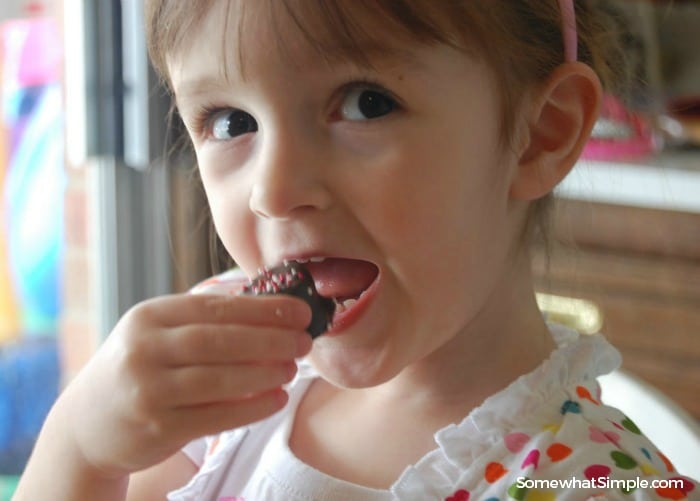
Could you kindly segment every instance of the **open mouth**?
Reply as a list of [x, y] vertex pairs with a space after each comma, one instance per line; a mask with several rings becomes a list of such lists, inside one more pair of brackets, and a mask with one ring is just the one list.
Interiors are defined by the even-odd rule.
[[343, 258], [314, 257], [307, 259], [286, 260], [280, 265], [260, 270], [258, 275], [240, 288], [239, 294], [248, 295], [289, 294], [303, 300], [311, 307], [312, 317], [307, 331], [314, 338], [326, 332], [335, 333], [342, 331], [357, 320], [372, 301], [380, 273], [378, 266], [368, 261]]
[[370, 293], [379, 276], [379, 269], [375, 264], [363, 260], [340, 258], [319, 258], [310, 260], [304, 264], [313, 278], [315, 286], [320, 296], [332, 299], [336, 305], [331, 331], [339, 330], [355, 320], [367, 306], [371, 297]]

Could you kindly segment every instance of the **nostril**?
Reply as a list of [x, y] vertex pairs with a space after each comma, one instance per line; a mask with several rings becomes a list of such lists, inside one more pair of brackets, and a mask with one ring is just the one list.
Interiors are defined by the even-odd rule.
[[259, 217], [264, 218], [268, 218], [267, 213], [270, 209], [266, 209], [267, 204], [264, 199], [264, 198], [260, 192], [261, 190], [254, 185], [249, 200], [249, 207], [250, 211]]

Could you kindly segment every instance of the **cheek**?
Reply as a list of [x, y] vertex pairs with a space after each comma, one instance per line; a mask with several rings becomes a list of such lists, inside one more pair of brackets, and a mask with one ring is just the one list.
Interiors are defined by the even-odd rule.
[[[420, 310], [419, 317], [430, 323], [429, 330], [433, 332], [454, 332], [482, 306], [486, 292], [492, 288], [494, 279], [503, 265], [502, 242], [507, 236], [501, 190], [490, 176], [484, 176], [485, 169], [496, 169], [500, 166], [487, 155], [476, 159], [454, 151], [448, 155], [444, 154], [433, 165], [443, 170], [433, 169], [431, 181], [424, 176], [418, 176], [410, 188], [411, 196], [396, 199], [396, 220], [390, 254], [402, 255], [393, 263], [397, 278], [410, 293], [415, 310]], [[411, 161], [428, 161], [415, 155]]]
[[233, 175], [225, 176], [209, 176], [206, 171], [200, 171], [212, 220], [217, 234], [230, 257], [239, 265], [247, 269], [246, 263], [258, 263], [258, 252], [255, 246], [250, 242], [255, 242], [255, 229], [253, 223], [252, 213], [250, 212], [244, 182]]

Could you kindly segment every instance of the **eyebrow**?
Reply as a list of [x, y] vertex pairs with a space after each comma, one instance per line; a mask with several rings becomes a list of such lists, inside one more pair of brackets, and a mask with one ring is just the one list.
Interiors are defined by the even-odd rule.
[[[356, 57], [345, 55], [342, 49], [330, 49], [323, 52], [325, 64], [318, 66], [333, 71], [347, 66], [366, 71], [377, 71], [381, 68], [391, 69], [398, 66], [405, 73], [411, 73], [426, 71], [426, 64], [417, 57], [416, 52], [402, 48], [376, 44], [364, 44], [359, 50], [355, 51]], [[233, 81], [227, 76], [228, 72], [222, 72], [216, 76], [207, 73], [187, 79], [180, 85], [175, 93], [175, 100], [196, 98], [197, 96], [228, 92]], [[302, 69], [307, 66], [298, 63], [298, 68]]]
[[174, 93], [176, 102], [178, 101], [178, 97], [182, 97], [191, 98], [200, 95], [207, 95], [225, 91], [230, 82], [224, 79], [211, 76], [204, 76], [188, 79], [183, 82]]
[[377, 66], [402, 66], [407, 69], [414, 70], [424, 69], [425, 65], [418, 58], [415, 50], [408, 50], [402, 47], [386, 45], [365, 42], [357, 46], [355, 50], [350, 53], [350, 50], [341, 48], [332, 48], [323, 52], [329, 62], [331, 67], [349, 64], [362, 69], [370, 69], [375, 70]]

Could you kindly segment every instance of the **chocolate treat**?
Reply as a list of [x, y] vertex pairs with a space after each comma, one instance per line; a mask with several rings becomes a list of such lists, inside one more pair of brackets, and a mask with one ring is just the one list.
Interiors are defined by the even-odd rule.
[[257, 295], [288, 294], [302, 299], [311, 307], [312, 315], [311, 323], [306, 330], [314, 339], [330, 328], [335, 308], [335, 302], [331, 299], [320, 296], [316, 290], [313, 279], [309, 272], [302, 264], [295, 262], [287, 262], [282, 265], [269, 269], [262, 270], [259, 275], [243, 288], [242, 295]]

